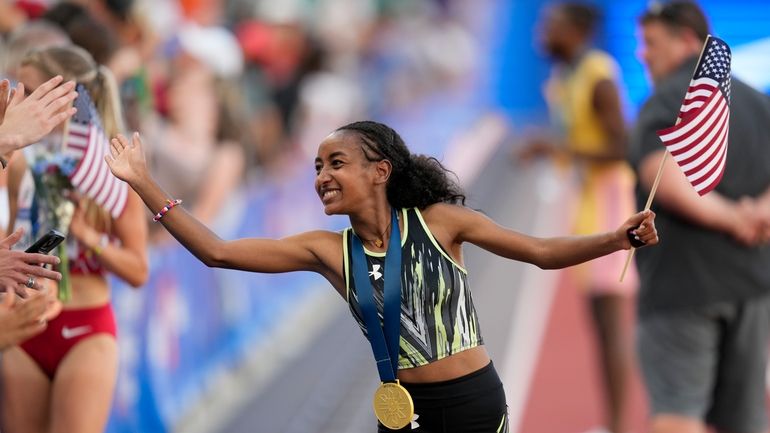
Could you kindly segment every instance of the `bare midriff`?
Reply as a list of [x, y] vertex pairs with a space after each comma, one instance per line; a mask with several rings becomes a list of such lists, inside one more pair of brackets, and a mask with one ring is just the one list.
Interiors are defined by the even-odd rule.
[[449, 356], [426, 365], [408, 369], [400, 369], [398, 372], [398, 379], [403, 382], [408, 383], [425, 383], [440, 382], [455, 379], [469, 374], [479, 370], [489, 364], [490, 359], [484, 346], [482, 345]]
[[[108, 282], [104, 276], [94, 274], [92, 275], [71, 275], [70, 278], [72, 289], [72, 297], [70, 301], [66, 302], [63, 306], [64, 309], [78, 309], [102, 306], [110, 301], [110, 292]], [[57, 284], [51, 284], [48, 289], [57, 290]]]

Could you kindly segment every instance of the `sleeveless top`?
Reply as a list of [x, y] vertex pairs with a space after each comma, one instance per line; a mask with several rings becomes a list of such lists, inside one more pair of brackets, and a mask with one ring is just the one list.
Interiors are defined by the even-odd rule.
[[604, 80], [609, 80], [616, 83], [619, 81], [619, 68], [615, 61], [607, 54], [599, 50], [594, 49], [586, 52], [575, 65], [564, 65], [554, 68], [551, 75], [546, 84], [546, 99], [554, 126], [562, 133], [567, 140], [567, 145], [572, 149], [579, 152], [589, 154], [601, 153], [607, 142], [607, 136], [601, 120], [593, 108], [594, 91], [598, 83]]
[[[456, 263], [438, 243], [428, 228], [419, 210], [414, 208], [401, 210], [403, 225], [401, 245], [402, 251], [401, 294], [401, 330], [398, 367], [402, 369], [418, 367], [483, 344], [480, 328], [467, 281], [467, 271]], [[353, 280], [351, 266], [353, 229], [348, 227], [343, 233], [343, 248], [344, 256], [343, 267], [350, 310], [364, 333], [368, 337], [358, 300], [359, 292]], [[386, 254], [365, 250], [371, 285], [379, 315], [382, 321], [384, 267]]]

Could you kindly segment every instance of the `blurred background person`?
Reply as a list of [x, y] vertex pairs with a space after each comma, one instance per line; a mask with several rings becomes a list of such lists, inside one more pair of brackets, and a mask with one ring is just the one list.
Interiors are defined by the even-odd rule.
[[[5, 291], [0, 309], [0, 352], [45, 330], [47, 326], [47, 321], [53, 319], [61, 309], [61, 304], [56, 298], [56, 291], [47, 289], [42, 292], [36, 292], [44, 287], [43, 278], [59, 280], [62, 275], [40, 265], [54, 265], [59, 263], [58, 257], [10, 250], [22, 238], [23, 232], [20, 228], [0, 242], [0, 289]], [[12, 89], [9, 80], [0, 80], [0, 159], [4, 172], [12, 153], [35, 142], [73, 114], [74, 109], [68, 106], [75, 99], [74, 82], [62, 84], [62, 76], [57, 76], [41, 85], [27, 96], [24, 87], [19, 85]], [[17, 294], [25, 295], [17, 299]]]
[[[135, 287], [143, 285], [147, 278], [146, 224], [138, 197], [130, 193], [121, 214], [115, 217], [88, 197], [66, 197], [75, 201], [75, 209], [68, 227], [68, 257], [72, 294], [61, 314], [51, 321], [44, 332], [7, 351], [2, 364], [4, 412], [3, 420], [4, 430], [9, 432], [48, 431], [102, 432], [106, 424], [113, 395], [118, 365], [115, 318], [110, 300], [110, 289], [106, 274], [111, 273]], [[113, 135], [120, 131], [122, 122], [116, 87], [107, 69], [99, 66], [84, 49], [73, 46], [49, 48], [28, 53], [22, 60], [18, 73], [19, 80], [31, 92], [53, 76], [60, 75], [83, 84], [92, 97], [106, 134]], [[38, 155], [65, 153], [69, 149], [61, 147], [62, 133], [60, 128], [31, 147], [25, 158], [16, 158], [10, 167], [9, 190], [11, 219], [16, 225], [39, 229], [34, 233], [46, 232], [51, 221], [42, 217], [55, 210], [48, 209], [55, 205], [49, 194], [64, 194], [64, 190], [39, 190], [44, 181], [33, 181], [31, 177], [43, 175], [27, 170], [40, 162]]]
[[[43, 21], [25, 22], [16, 26], [9, 35], [7, 43], [4, 48], [0, 47], [0, 76], [16, 81], [17, 77], [17, 70], [24, 55], [31, 50], [52, 46], [59, 46], [69, 44], [69, 38], [59, 27]], [[7, 171], [1, 171], [0, 176], [0, 225], [4, 229], [8, 226]], [[18, 154], [16, 153], [9, 155], [9, 160]]]
[[[770, 122], [770, 99], [733, 76], [730, 94], [729, 134], [726, 165], [722, 180], [714, 190], [703, 196], [697, 194], [673, 159], [667, 158], [653, 205], [665, 243], [655, 252], [639, 251], [637, 258], [641, 279], [637, 330], [639, 358], [650, 401], [652, 433], [703, 433], [709, 425], [719, 432], [767, 432], [766, 379], [770, 333], [770, 250], [767, 245], [770, 186], [770, 139], [766, 129]], [[687, 0], [654, 4], [639, 17], [641, 57], [654, 83], [654, 91], [641, 109], [631, 139], [633, 160], [639, 179], [637, 205], [644, 206], [665, 151], [655, 133], [674, 124], [706, 38], [711, 33], [707, 19], [698, 5]]]
[[[550, 155], [573, 170], [577, 180], [573, 228], [575, 234], [585, 234], [614, 227], [633, 209], [633, 173], [626, 161], [627, 136], [620, 95], [618, 65], [609, 54], [592, 46], [592, 38], [599, 23], [599, 10], [585, 3], [566, 2], [555, 4], [546, 9], [540, 23], [540, 44], [554, 62], [550, 77], [544, 87], [545, 97], [549, 110], [553, 135], [537, 137], [517, 153], [524, 162], [539, 155]], [[598, 345], [605, 390], [604, 395], [607, 430], [613, 433], [627, 432], [628, 387], [633, 365], [630, 307], [637, 285], [636, 275], [633, 268], [622, 283], [618, 281], [626, 256], [621, 251], [579, 266], [567, 273], [575, 287], [586, 292]]]
[[[208, 225], [215, 222], [244, 180], [246, 169], [246, 107], [235, 80], [242, 73], [243, 63], [242, 53], [234, 36], [223, 28], [190, 26], [182, 30], [176, 37], [171, 48], [169, 69], [164, 91], [158, 103], [163, 112], [154, 122], [146, 122], [150, 128], [149, 135], [159, 144], [149, 149], [153, 172], [168, 185], [169, 193], [184, 200], [192, 214]], [[154, 241], [170, 238], [161, 231], [153, 234]]]

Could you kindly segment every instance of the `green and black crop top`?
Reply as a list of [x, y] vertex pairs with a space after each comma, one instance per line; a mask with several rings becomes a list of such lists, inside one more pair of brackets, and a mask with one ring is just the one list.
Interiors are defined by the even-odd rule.
[[[404, 369], [422, 366], [462, 351], [478, 346], [483, 343], [476, 313], [467, 282], [467, 271], [455, 262], [437, 242], [425, 223], [419, 210], [415, 208], [400, 211], [403, 222], [402, 238], [401, 331], [399, 358], [399, 368]], [[353, 229], [348, 227], [343, 233], [344, 269], [348, 302], [352, 313], [365, 335], [367, 334], [358, 301], [358, 294], [351, 272], [351, 245]], [[381, 319], [383, 304], [383, 282], [385, 254], [366, 251], [370, 279], [374, 292], [375, 302]]]

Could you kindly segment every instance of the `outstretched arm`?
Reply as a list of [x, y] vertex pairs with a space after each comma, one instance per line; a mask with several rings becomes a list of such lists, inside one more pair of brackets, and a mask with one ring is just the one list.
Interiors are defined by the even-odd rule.
[[558, 269], [578, 264], [623, 249], [632, 248], [626, 230], [639, 226], [634, 232], [639, 239], [649, 245], [653, 245], [659, 243], [654, 223], [654, 213], [650, 211], [641, 212], [632, 216], [615, 231], [595, 235], [542, 238], [527, 235], [502, 227], [486, 216], [476, 211], [455, 205], [439, 204], [430, 207], [425, 213], [438, 227], [455, 244], [469, 242], [500, 256], [519, 261], [530, 263], [544, 269]]
[[[174, 237], [200, 260], [208, 266], [246, 270], [255, 272], [274, 273], [305, 270], [318, 272], [326, 275], [329, 268], [326, 251], [333, 248], [335, 233], [321, 231], [309, 232], [278, 240], [270, 239], [242, 239], [231, 241], [224, 241], [184, 210], [183, 206], [175, 206], [159, 220], [169, 232]], [[120, 135], [111, 141], [111, 155], [105, 158], [113, 174], [128, 183], [139, 195], [151, 212], [156, 213], [165, 206], [170, 198], [151, 177], [147, 168], [140, 137], [136, 132], [129, 143], [125, 136]]]

